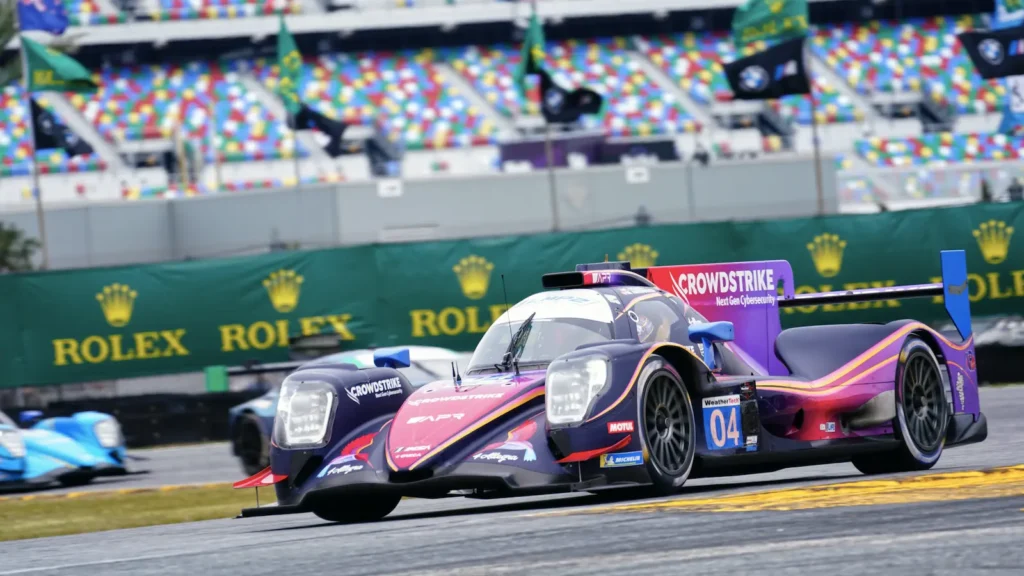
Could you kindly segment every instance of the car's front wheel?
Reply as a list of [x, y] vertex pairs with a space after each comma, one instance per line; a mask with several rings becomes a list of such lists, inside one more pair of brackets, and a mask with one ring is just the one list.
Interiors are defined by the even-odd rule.
[[640, 373], [638, 390], [639, 428], [646, 456], [646, 466], [656, 493], [667, 495], [675, 492], [685, 483], [692, 469], [695, 452], [695, 420], [690, 396], [680, 374], [665, 358], [653, 354], [647, 361]]
[[385, 517], [395, 509], [401, 500], [401, 496], [384, 496], [349, 498], [339, 498], [325, 499], [312, 505], [312, 512], [321, 519], [331, 522], [350, 523], [355, 523], [376, 521]]

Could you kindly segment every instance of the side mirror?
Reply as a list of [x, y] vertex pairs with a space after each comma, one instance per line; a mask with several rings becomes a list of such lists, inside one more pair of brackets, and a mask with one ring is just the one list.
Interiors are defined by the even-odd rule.
[[374, 352], [374, 364], [378, 367], [389, 367], [395, 369], [408, 367], [411, 365], [410, 354], [408, 348], [399, 348], [401, 349], [383, 350], [378, 350]]
[[19, 413], [19, 424], [25, 427], [29, 427], [40, 420], [43, 415], [42, 411], [36, 410], [27, 410]]
[[688, 335], [691, 342], [703, 344], [703, 360], [708, 367], [713, 370], [716, 369], [713, 342], [725, 342], [734, 340], [734, 326], [732, 322], [724, 321], [717, 322], [691, 324], [688, 329]]

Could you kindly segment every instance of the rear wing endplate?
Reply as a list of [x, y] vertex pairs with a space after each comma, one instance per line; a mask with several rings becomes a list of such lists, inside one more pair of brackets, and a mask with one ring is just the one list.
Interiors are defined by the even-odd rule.
[[781, 308], [837, 303], [943, 296], [946, 311], [963, 340], [967, 340], [972, 334], [969, 293], [965, 250], [949, 250], [940, 252], [942, 275], [942, 283], [875, 288], [795, 295], [789, 298], [780, 298], [777, 305]]

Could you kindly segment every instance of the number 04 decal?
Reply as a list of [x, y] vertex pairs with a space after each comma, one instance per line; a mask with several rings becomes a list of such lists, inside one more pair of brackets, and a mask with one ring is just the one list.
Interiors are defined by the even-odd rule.
[[709, 450], [719, 450], [743, 447], [743, 436], [741, 431], [740, 412], [740, 395], [731, 395], [711, 398], [706, 398], [702, 400], [703, 415], [706, 443]]

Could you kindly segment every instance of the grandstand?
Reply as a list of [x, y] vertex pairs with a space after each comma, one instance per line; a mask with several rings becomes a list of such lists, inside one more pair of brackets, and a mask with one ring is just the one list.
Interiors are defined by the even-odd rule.
[[[811, 69], [817, 107], [804, 95], [767, 103], [733, 102], [719, 62], [737, 57], [727, 32], [700, 30], [606, 36], [583, 39], [548, 39], [547, 63], [563, 80], [592, 87], [603, 94], [608, 103], [602, 117], [585, 117], [579, 128], [614, 136], [673, 138], [685, 159], [699, 146], [720, 153], [781, 154], [813, 150], [813, 125], [818, 123], [823, 151], [836, 155], [843, 204], [873, 207], [876, 201], [937, 197], [955, 200], [974, 198], [982, 175], [1000, 189], [1019, 173], [1022, 139], [994, 133], [1006, 94], [1002, 82], [981, 80], [955, 36], [959, 31], [988, 25], [984, 15], [966, 14], [825, 24], [813, 27]], [[96, 67], [101, 90], [93, 95], [47, 94], [44, 104], [97, 151], [70, 161], [63, 152], [45, 151], [37, 155], [47, 201], [159, 197], [294, 185], [298, 181], [355, 181], [373, 177], [363, 156], [328, 157], [309, 133], [293, 135], [273, 91], [277, 74], [273, 56], [230, 58], [193, 57], [128, 65], [108, 61]], [[470, 174], [502, 171], [499, 144], [519, 138], [539, 121], [535, 94], [529, 102], [514, 87], [512, 76], [519, 59], [519, 46], [506, 42], [380, 51], [307, 50], [299, 95], [316, 110], [354, 126], [346, 135], [357, 139], [378, 130], [406, 150], [401, 175], [414, 179], [440, 173]], [[332, 13], [343, 5], [307, 0], [140, 0], [130, 3], [107, 0], [65, 0], [66, 7], [87, 35], [102, 29], [105, 39], [136, 26], [173, 26], [175, 21], [249, 20], [276, 24], [276, 12], [305, 16]], [[0, 205], [30, 204], [27, 116], [20, 87], [8, 85], [0, 95]], [[123, 155], [168, 149], [180, 154], [197, 177], [185, 186], [162, 167], [134, 167]], [[395, 2], [364, 2], [342, 12], [362, 15], [437, 10], [466, 2], [402, 0]], [[560, 4], [587, 5], [587, 0], [565, 0]]]

